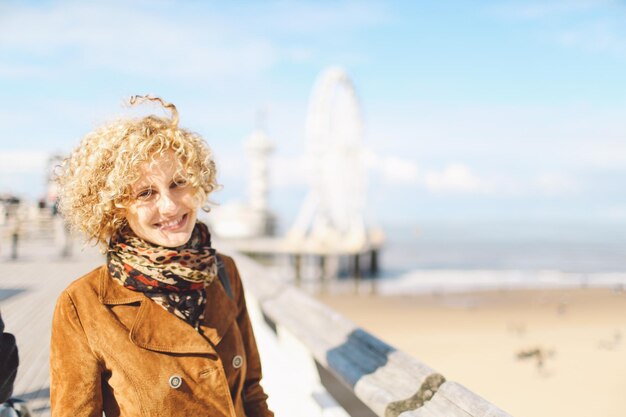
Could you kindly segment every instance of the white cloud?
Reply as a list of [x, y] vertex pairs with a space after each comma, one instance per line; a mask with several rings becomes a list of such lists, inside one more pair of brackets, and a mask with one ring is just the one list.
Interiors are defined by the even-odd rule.
[[0, 73], [5, 76], [24, 77], [59, 75], [69, 71], [75, 72], [112, 70], [122, 74], [138, 75], [153, 78], [173, 78], [183, 82], [206, 80], [220, 81], [256, 77], [282, 60], [301, 62], [310, 60], [315, 54], [310, 48], [294, 42], [290, 45], [279, 45], [273, 38], [277, 33], [288, 32], [292, 38], [297, 33], [310, 35], [328, 33], [329, 29], [346, 30], [378, 24], [385, 15], [380, 7], [355, 3], [292, 5], [281, 2], [246, 7], [230, 6], [233, 10], [226, 6], [205, 10], [208, 6], [198, 3], [162, 2], [155, 7], [151, 2], [55, 2], [46, 6], [4, 6], [0, 20]]
[[298, 63], [303, 63], [312, 61], [313, 56], [314, 56], [313, 52], [309, 49], [303, 48], [292, 48], [286, 50], [286, 54], [291, 61]]
[[598, 213], [600, 218], [611, 220], [617, 220], [621, 222], [626, 221], [626, 205], [610, 205], [605, 208]]
[[592, 21], [570, 28], [562, 30], [555, 35], [556, 42], [568, 48], [580, 49], [593, 52], [607, 52], [617, 56], [626, 56], [626, 35], [622, 27], [622, 20], [617, 22], [604, 18], [606, 19]]
[[[369, 177], [373, 176], [390, 185], [401, 187], [419, 184], [419, 175], [417, 163], [413, 160], [397, 156], [380, 156], [366, 148], [363, 152], [363, 161]], [[270, 156], [270, 179], [272, 188], [308, 187], [310, 183], [310, 175], [312, 171], [312, 163], [304, 152], [295, 154], [278, 153]], [[248, 170], [249, 165], [247, 157], [242, 148], [241, 152], [231, 150], [229, 154], [225, 152], [217, 155], [218, 169], [221, 176], [244, 181], [248, 181], [250, 174]]]
[[[489, 177], [478, 175], [467, 163], [451, 162], [445, 162], [442, 169], [435, 169], [431, 167], [419, 170], [417, 161], [408, 157], [379, 155], [370, 150], [365, 150], [365, 161], [371, 176], [399, 189], [410, 187], [414, 189], [418, 187], [434, 193], [457, 194], [497, 194], [502, 198], [535, 196], [542, 195], [565, 195], [578, 192], [581, 188], [576, 178], [564, 171], [552, 170], [535, 175], [529, 174], [523, 171], [509, 170], [505, 168], [497, 172], [493, 172]], [[428, 165], [428, 161], [424, 160], [420, 165]]]
[[[626, 11], [622, 3], [609, 0], [581, 0], [575, 1], [563, 0], [532, 3], [526, 2], [508, 4], [496, 6], [495, 10], [496, 14], [509, 18], [537, 21], [548, 21], [552, 23], [547, 33], [550, 41], [566, 47], [595, 52], [605, 52], [622, 57], [626, 56], [626, 36], [623, 23]], [[541, 36], [546, 36], [544, 32]]]
[[28, 64], [9, 64], [0, 62], [0, 77], [7, 78], [38, 78], [43, 79], [49, 77], [49, 72], [45, 69], [41, 67], [35, 66]]
[[413, 184], [417, 182], [418, 178], [418, 170], [417, 163], [411, 160], [399, 157], [391, 156], [393, 157], [387, 157], [382, 159], [380, 168], [384, 178], [387, 182], [395, 184]]
[[[375, 26], [390, 20], [388, 9], [382, 2], [362, 1], [344, 1], [328, 3], [320, 2], [313, 2], [309, 3], [299, 2], [288, 3], [280, 2], [263, 2], [261, 7], [253, 9], [253, 13], [248, 13], [247, 17], [257, 20], [260, 16], [267, 26], [280, 31], [285, 31], [291, 34], [297, 33], [302, 34], [321, 34], [329, 31], [348, 30]], [[289, 3], [289, 7], [284, 6]]]
[[541, 174], [535, 178], [533, 185], [539, 192], [550, 195], [558, 195], [569, 194], [578, 191], [579, 187], [575, 179], [565, 173], [557, 172], [547, 172]]
[[371, 144], [384, 153], [395, 154], [401, 149], [403, 157], [421, 161], [419, 166], [441, 166], [452, 161], [460, 161], [474, 167], [481, 166], [511, 176], [517, 176], [525, 170], [560, 171], [595, 169], [599, 167], [620, 167], [626, 169], [626, 107], [622, 105], [593, 105], [582, 103], [568, 103], [557, 105], [481, 105], [461, 104], [453, 106], [413, 101], [389, 103], [369, 103], [370, 113], [376, 115], [368, 120], [368, 137]]
[[47, 170], [48, 153], [24, 150], [16, 150], [12, 151], [0, 150], [0, 193], [5, 193], [23, 197], [33, 198], [37, 198], [44, 194], [45, 189]]
[[[271, 155], [270, 160], [269, 174], [271, 187], [275, 189], [304, 186], [308, 186], [309, 182], [308, 176], [309, 170], [308, 171], [309, 164], [304, 155], [292, 156], [294, 155]], [[229, 181], [232, 180], [242, 181], [248, 183], [251, 174], [249, 158], [243, 149], [239, 152], [235, 153], [228, 153], [224, 152], [216, 156], [219, 180]]]
[[[570, 157], [577, 161], [577, 165], [582, 168], [587, 170], [598, 171], [615, 170], [622, 171], [626, 170], [626, 122], [622, 126], [615, 126], [616, 134], [605, 133], [600, 130], [607, 128], [607, 125], [598, 124], [596, 138], [590, 137], [588, 141], [572, 141], [572, 145], [567, 148]], [[559, 155], [555, 155], [555, 163], [559, 162]]]
[[613, 4], [615, 3], [610, 0], [550, 0], [552, 1], [531, 2], [527, 1], [502, 3], [496, 5], [493, 9], [497, 14], [508, 17], [528, 19], [541, 19], [558, 15], [587, 12], [593, 9]]
[[379, 155], [371, 149], [367, 148], [363, 152], [363, 160], [369, 175], [378, 177], [386, 183], [394, 185], [406, 185], [417, 184], [419, 177], [417, 162], [411, 159], [394, 155], [389, 156]]
[[428, 190], [436, 192], [449, 193], [487, 193], [491, 191], [493, 187], [486, 181], [472, 172], [470, 168], [463, 164], [457, 163], [453, 163], [446, 166], [443, 171], [438, 172], [434, 171], [426, 172], [424, 180], [424, 184]]
[[45, 178], [45, 171], [48, 159], [50, 157], [50, 153], [24, 150], [2, 150], [0, 153], [0, 172], [3, 176], [12, 175], [19, 175], [25, 173], [30, 173], [33, 171], [40, 171], [42, 178]]
[[[24, 8], [8, 10], [8, 15], [0, 21], [0, 37], [5, 57], [16, 52], [33, 56], [32, 60], [19, 64], [27, 77], [41, 73], [40, 67], [42, 60], [53, 72], [109, 69], [124, 74], [178, 78], [182, 81], [189, 78], [200, 79], [213, 77], [224, 78], [250, 76], [271, 66], [277, 60], [275, 47], [266, 39], [234, 34], [223, 22], [203, 16], [203, 22], [189, 22], [166, 15], [154, 13], [128, 3], [58, 3], [52, 5], [49, 10]], [[3, 73], [11, 73], [5, 63]]]

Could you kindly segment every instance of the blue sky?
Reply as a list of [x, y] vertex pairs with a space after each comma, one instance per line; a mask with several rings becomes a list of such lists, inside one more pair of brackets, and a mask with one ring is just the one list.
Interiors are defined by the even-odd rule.
[[363, 142], [368, 154], [368, 216], [384, 224], [418, 224], [428, 221], [527, 221], [626, 222], [626, 3], [615, 1], [338, 2], [102, 1], [8, 1], [0, 2], [0, 189], [36, 198], [43, 193], [41, 169], [49, 152], [70, 150], [90, 128], [125, 113], [124, 98], [137, 93], [155, 93], [178, 105], [182, 125], [202, 134], [215, 152], [224, 189], [213, 198], [219, 202], [245, 199], [244, 141], [254, 128], [256, 112], [266, 109], [266, 129], [274, 141], [272, 205], [287, 223], [294, 217], [308, 185], [301, 169], [305, 150], [305, 122], [309, 97], [317, 75], [331, 65], [340, 65], [350, 74], [361, 101], [365, 128]]

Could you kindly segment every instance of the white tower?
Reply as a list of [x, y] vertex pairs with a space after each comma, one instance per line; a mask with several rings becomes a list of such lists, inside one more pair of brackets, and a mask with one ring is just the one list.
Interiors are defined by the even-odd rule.
[[250, 135], [245, 144], [250, 163], [249, 172], [249, 204], [252, 209], [260, 211], [266, 211], [268, 207], [269, 177], [269, 156], [274, 149], [273, 144], [262, 130], [256, 130]]
[[222, 238], [239, 239], [252, 239], [274, 234], [276, 219], [269, 207], [269, 182], [270, 156], [275, 147], [262, 128], [257, 128], [244, 142], [247, 158], [240, 168], [248, 171], [248, 190], [247, 202], [232, 202], [215, 207], [206, 219], [214, 233]]
[[249, 174], [249, 207], [259, 218], [260, 223], [259, 227], [261, 234], [272, 234], [274, 221], [269, 209], [268, 199], [269, 189], [269, 158], [274, 149], [274, 145], [262, 129], [256, 129], [249, 137], [245, 144], [250, 163]]

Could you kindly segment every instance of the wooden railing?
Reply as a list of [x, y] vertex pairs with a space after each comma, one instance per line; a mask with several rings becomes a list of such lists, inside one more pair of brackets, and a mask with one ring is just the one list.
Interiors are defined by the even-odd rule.
[[286, 330], [303, 344], [317, 363], [321, 373], [328, 373], [338, 380], [353, 395], [372, 412], [368, 415], [383, 417], [508, 417], [511, 416], [456, 382], [446, 381], [445, 377], [417, 359], [389, 345], [295, 287], [270, 276], [262, 266], [244, 256], [235, 256], [246, 288], [255, 298], [266, 319], [280, 337], [281, 329]]

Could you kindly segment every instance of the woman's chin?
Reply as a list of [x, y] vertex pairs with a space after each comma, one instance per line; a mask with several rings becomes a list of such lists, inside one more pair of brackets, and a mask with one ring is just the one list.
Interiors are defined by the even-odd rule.
[[156, 242], [161, 246], [172, 248], [184, 245], [188, 242], [191, 236], [191, 233], [177, 233], [172, 236], [168, 236], [162, 239], [162, 242]]
[[192, 229], [191, 231], [165, 232], [159, 231], [150, 236], [145, 239], [151, 243], [160, 246], [170, 248], [181, 246], [187, 243], [191, 237], [192, 233]]

